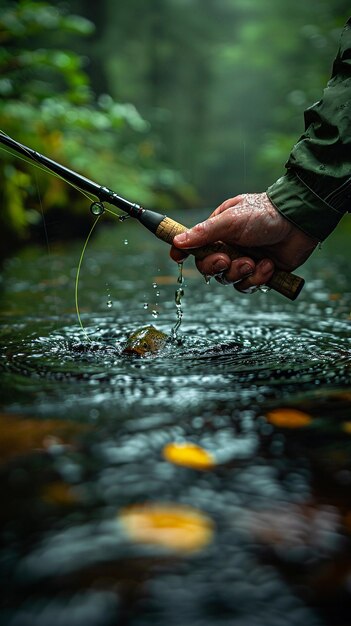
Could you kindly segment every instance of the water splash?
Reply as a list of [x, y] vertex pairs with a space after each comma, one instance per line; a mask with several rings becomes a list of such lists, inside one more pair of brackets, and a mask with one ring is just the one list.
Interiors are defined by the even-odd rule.
[[179, 271], [177, 281], [180, 286], [176, 289], [175, 294], [175, 299], [177, 319], [175, 324], [172, 329], [171, 334], [172, 340], [174, 341], [178, 339], [178, 331], [181, 325], [182, 319], [183, 318], [182, 299], [184, 292], [183, 285], [184, 287], [183, 268], [183, 263], [178, 263], [178, 269]]
[[181, 284], [185, 283], [184, 282], [183, 273], [183, 264], [181, 261], [179, 264], [178, 262], [178, 267], [179, 273], [177, 278], [177, 282]]

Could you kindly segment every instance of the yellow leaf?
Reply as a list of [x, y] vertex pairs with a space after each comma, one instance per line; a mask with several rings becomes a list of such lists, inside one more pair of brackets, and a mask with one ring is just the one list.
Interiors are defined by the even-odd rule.
[[312, 421], [311, 416], [303, 412], [296, 409], [288, 408], [281, 408], [279, 409], [275, 409], [267, 413], [266, 416], [267, 420], [272, 424], [279, 427], [288, 428], [300, 428], [309, 425]]
[[345, 433], [350, 434], [351, 434], [351, 421], [347, 421], [342, 424], [342, 429]]
[[42, 420], [34, 418], [23, 418], [17, 414], [0, 414], [0, 463], [4, 463], [15, 457], [27, 454], [38, 449], [42, 450], [48, 448], [52, 442], [58, 440], [63, 443], [70, 442], [77, 434], [91, 428], [87, 425], [67, 422], [55, 419]]
[[146, 504], [144, 505], [133, 505], [122, 510], [119, 516], [125, 532], [131, 540], [140, 543], [152, 544], [178, 552], [188, 553], [197, 551], [203, 548], [212, 541], [214, 530], [214, 524], [209, 518], [199, 511], [190, 507], [174, 504]]
[[184, 442], [186, 443], [170, 443], [163, 447], [163, 455], [166, 460], [174, 464], [188, 467], [193, 469], [204, 470], [208, 470], [213, 469], [216, 465], [214, 457], [204, 449], [194, 444]]
[[329, 300], [332, 301], [337, 301], [341, 298], [341, 294], [339, 293], [333, 293], [329, 294]]
[[56, 481], [52, 483], [45, 486], [41, 494], [42, 500], [50, 504], [58, 506], [69, 506], [75, 504], [78, 500], [78, 499], [73, 492], [71, 487], [62, 481]]

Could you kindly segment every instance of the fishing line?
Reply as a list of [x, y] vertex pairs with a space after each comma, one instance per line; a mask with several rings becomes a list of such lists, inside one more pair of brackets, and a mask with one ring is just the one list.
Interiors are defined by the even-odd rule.
[[97, 223], [99, 220], [102, 214], [97, 216], [92, 226], [84, 243], [78, 263], [75, 281], [75, 302], [76, 312], [79, 324], [86, 338], [89, 342], [91, 341], [84, 327], [82, 322], [79, 308], [78, 295], [79, 279], [81, 267], [83, 260], [86, 248]]
[[[98, 214], [92, 226], [84, 243], [80, 256], [77, 268], [75, 283], [75, 304], [76, 312], [79, 324], [87, 340], [91, 341], [83, 325], [80, 313], [78, 296], [79, 290], [79, 285], [80, 271], [87, 246], [96, 225], [103, 212], [109, 213], [121, 221], [123, 214], [119, 214], [101, 204], [102, 210], [101, 214]], [[88, 199], [91, 203], [95, 199], [82, 189], [46, 167], [33, 161], [32, 156], [28, 156], [32, 159], [29, 161], [24, 157], [14, 153], [0, 145], [0, 147], [3, 151], [33, 167], [37, 168], [46, 174], [49, 174], [61, 180], [75, 189]], [[48, 254], [50, 254], [50, 248], [47, 228], [46, 225], [38, 181], [35, 174], [35, 179], [39, 202], [44, 228], [45, 237], [47, 246]], [[7, 133], [0, 129], [0, 134], [8, 137]]]
[[120, 218], [122, 217], [126, 219], [130, 216], [125, 216], [122, 214], [115, 213], [115, 212], [109, 209], [104, 205], [104, 211], [110, 213], [119, 219], [119, 221], [121, 221]]
[[82, 322], [79, 307], [79, 299], [78, 295], [79, 289], [79, 282], [80, 272], [82, 264], [86, 249], [92, 234], [98, 221], [105, 211], [113, 215], [119, 219], [120, 215], [111, 210], [106, 208], [102, 203], [94, 203], [91, 206], [91, 212], [94, 205], [96, 205], [101, 212], [97, 214], [93, 212], [96, 218], [90, 230], [84, 243], [78, 263], [75, 281], [75, 302], [76, 312], [79, 324], [86, 338], [90, 343], [91, 341]]

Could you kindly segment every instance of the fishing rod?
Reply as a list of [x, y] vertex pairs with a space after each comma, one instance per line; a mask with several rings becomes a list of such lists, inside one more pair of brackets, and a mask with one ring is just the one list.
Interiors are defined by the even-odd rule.
[[[145, 227], [160, 239], [171, 245], [175, 236], [188, 230], [187, 227], [162, 214], [144, 208], [137, 204], [133, 203], [122, 197], [112, 190], [93, 181], [22, 144], [5, 134], [0, 133], [0, 142], [8, 147], [42, 165], [76, 187], [95, 196], [99, 201], [99, 203], [106, 202], [120, 209], [131, 217], [135, 218]], [[295, 300], [299, 294], [304, 284], [304, 279], [294, 274], [280, 270], [276, 270], [267, 285], [269, 288], [273, 289], [291, 300]], [[245, 253], [245, 249], [229, 246], [222, 242], [217, 242], [202, 247], [186, 250], [186, 252], [193, 255], [200, 260], [213, 253], [225, 253], [232, 260], [242, 257]], [[103, 204], [93, 203], [90, 209], [97, 214], [102, 213], [104, 209]], [[258, 259], [258, 254], [250, 250], [246, 252], [252, 257]]]

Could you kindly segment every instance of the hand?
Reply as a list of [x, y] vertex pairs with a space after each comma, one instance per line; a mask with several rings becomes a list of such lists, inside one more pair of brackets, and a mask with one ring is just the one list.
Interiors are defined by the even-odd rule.
[[233, 283], [237, 290], [244, 292], [253, 291], [256, 287], [269, 281], [275, 268], [290, 271], [304, 263], [319, 242], [309, 236], [280, 214], [270, 201], [266, 193], [240, 195], [226, 200], [214, 211], [208, 219], [174, 238], [170, 256], [178, 263], [188, 256], [186, 250], [219, 241], [236, 247], [249, 248], [256, 248], [261, 260], [255, 261], [248, 253], [232, 261], [225, 253], [212, 254], [196, 262], [197, 269], [204, 275], [215, 276], [218, 281], [227, 284]]

